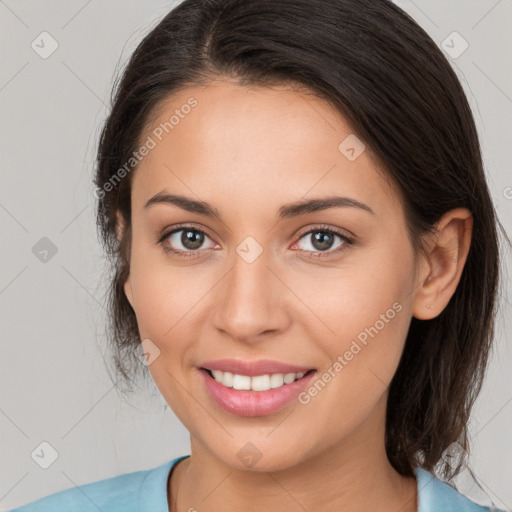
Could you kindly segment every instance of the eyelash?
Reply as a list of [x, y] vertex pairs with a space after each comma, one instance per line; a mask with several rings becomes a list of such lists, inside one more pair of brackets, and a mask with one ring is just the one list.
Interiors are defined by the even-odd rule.
[[[326, 257], [343, 250], [348, 246], [353, 245], [354, 241], [335, 228], [324, 225], [320, 225], [299, 235], [297, 242], [307, 235], [319, 232], [338, 236], [344, 243], [343, 245], [334, 250], [322, 251], [302, 251], [305, 252], [312, 252], [315, 254], [314, 258], [321, 258]], [[160, 244], [165, 253], [169, 254], [170, 253], [180, 258], [193, 258], [198, 257], [197, 253], [203, 250], [187, 251], [177, 250], [167, 246], [164, 243], [168, 237], [175, 233], [186, 230], [205, 235], [211, 239], [211, 237], [203, 230], [190, 225], [180, 225], [167, 232], [166, 231], [156, 243]]]

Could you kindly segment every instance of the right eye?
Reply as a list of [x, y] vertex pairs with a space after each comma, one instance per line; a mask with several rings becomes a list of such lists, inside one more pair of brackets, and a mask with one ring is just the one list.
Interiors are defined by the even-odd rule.
[[197, 252], [204, 243], [206, 238], [210, 238], [205, 232], [192, 226], [180, 226], [165, 233], [161, 238], [158, 243], [160, 243], [165, 252], [174, 254], [179, 257], [197, 257]]

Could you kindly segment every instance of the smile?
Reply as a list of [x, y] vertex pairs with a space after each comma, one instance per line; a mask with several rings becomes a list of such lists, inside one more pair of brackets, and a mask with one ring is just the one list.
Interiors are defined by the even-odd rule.
[[211, 370], [205, 369], [215, 381], [228, 388], [232, 388], [236, 390], [250, 390], [260, 392], [278, 388], [292, 383], [299, 379], [303, 378], [307, 372], [289, 373], [276, 373], [253, 376], [234, 374], [230, 372], [218, 370]]
[[203, 388], [210, 400], [224, 411], [239, 416], [262, 416], [277, 413], [297, 400], [297, 396], [306, 389], [316, 374], [316, 369], [309, 368], [271, 360], [247, 361], [235, 359], [225, 359], [202, 363], [198, 368]]

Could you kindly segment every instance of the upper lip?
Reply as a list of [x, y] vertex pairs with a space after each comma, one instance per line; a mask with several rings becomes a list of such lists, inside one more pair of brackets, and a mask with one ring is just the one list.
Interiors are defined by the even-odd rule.
[[203, 362], [200, 367], [210, 370], [219, 370], [236, 374], [250, 376], [255, 376], [276, 373], [293, 373], [306, 372], [314, 368], [304, 366], [300, 366], [273, 360], [263, 359], [252, 361], [237, 359], [221, 359]]

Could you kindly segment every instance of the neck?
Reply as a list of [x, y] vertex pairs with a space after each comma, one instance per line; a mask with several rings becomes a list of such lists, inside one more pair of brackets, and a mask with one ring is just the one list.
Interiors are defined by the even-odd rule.
[[403, 477], [391, 466], [385, 452], [384, 429], [374, 427], [384, 422], [367, 421], [347, 438], [312, 457], [305, 457], [298, 465], [277, 471], [239, 470], [227, 465], [216, 457], [195, 438], [191, 439], [191, 457], [180, 462], [173, 471], [168, 491], [171, 512], [207, 512], [214, 511], [233, 512], [241, 509], [262, 510], [273, 512], [288, 510], [315, 510], [325, 512], [344, 510], [370, 510], [410, 512], [417, 512], [417, 483], [414, 477]]

